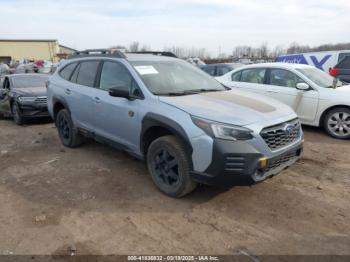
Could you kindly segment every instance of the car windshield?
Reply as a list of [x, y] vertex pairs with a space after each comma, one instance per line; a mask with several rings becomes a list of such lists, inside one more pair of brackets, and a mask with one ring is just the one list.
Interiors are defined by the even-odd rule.
[[[335, 78], [321, 70], [316, 68], [298, 68], [297, 70], [313, 82], [319, 86], [325, 88], [333, 88]], [[342, 82], [338, 80], [338, 81], [336, 84], [337, 88], [339, 86], [342, 86]]]
[[173, 61], [132, 61], [131, 63], [139, 74], [146, 85], [151, 92], [156, 95], [184, 95], [202, 92], [217, 91], [224, 91], [226, 88], [206, 73], [192, 65], [184, 61], [175, 60]]
[[45, 87], [45, 85], [48, 80], [48, 76], [44, 75], [23, 75], [19, 76], [15, 76], [12, 78], [13, 86], [16, 88], [22, 88], [41, 87]]

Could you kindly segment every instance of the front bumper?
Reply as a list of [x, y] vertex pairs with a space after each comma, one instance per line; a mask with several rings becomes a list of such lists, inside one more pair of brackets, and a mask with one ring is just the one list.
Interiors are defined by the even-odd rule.
[[22, 115], [22, 117], [29, 118], [37, 118], [48, 117], [50, 116], [48, 112], [47, 105], [46, 103], [38, 103], [32, 102], [34, 103], [18, 103], [20, 111]]
[[[192, 179], [200, 183], [221, 186], [239, 184], [251, 184], [255, 182], [261, 181], [271, 176], [276, 175], [296, 162], [303, 155], [303, 143], [301, 140], [297, 143], [271, 156], [267, 157], [259, 151], [252, 145], [244, 141], [227, 141], [218, 139], [214, 139], [212, 159], [211, 165], [203, 172], [191, 172]], [[265, 163], [262, 167], [262, 159], [265, 159]]]

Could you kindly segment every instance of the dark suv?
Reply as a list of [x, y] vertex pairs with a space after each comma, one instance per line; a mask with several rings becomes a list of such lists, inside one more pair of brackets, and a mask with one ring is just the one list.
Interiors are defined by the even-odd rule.
[[329, 73], [333, 76], [338, 78], [339, 80], [343, 82], [350, 83], [350, 56], [347, 56], [337, 64], [334, 68], [330, 69]]
[[45, 74], [12, 74], [0, 78], [0, 116], [12, 116], [16, 124], [20, 125], [24, 124], [26, 120], [37, 118], [48, 118], [49, 116], [47, 108], [46, 84], [49, 79], [49, 76]]

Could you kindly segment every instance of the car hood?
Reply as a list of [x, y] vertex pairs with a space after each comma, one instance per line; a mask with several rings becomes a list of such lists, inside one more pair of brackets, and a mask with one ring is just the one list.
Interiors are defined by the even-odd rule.
[[349, 103], [350, 95], [350, 85], [345, 85], [343, 86], [335, 88], [337, 89], [329, 88], [324, 88], [320, 90], [323, 92], [320, 92], [320, 98], [326, 100], [343, 101]]
[[343, 85], [345, 86], [338, 87], [335, 89], [336, 91], [346, 94], [350, 95], [350, 85]]
[[15, 88], [14, 87], [13, 92], [21, 96], [31, 96], [35, 97], [40, 96], [46, 96], [46, 91], [47, 93], [46, 87], [28, 87], [24, 88]]
[[255, 94], [239, 90], [232, 90], [228, 91], [212, 92], [183, 96], [173, 97], [159, 97], [160, 101], [176, 107], [194, 116], [218, 122], [242, 126], [260, 122], [268, 121], [289, 115], [295, 115], [293, 110], [288, 106], [281, 103], [273, 99]]

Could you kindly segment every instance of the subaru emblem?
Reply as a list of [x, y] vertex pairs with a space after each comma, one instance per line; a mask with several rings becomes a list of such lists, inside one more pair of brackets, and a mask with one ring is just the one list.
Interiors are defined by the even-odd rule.
[[292, 134], [294, 130], [294, 126], [290, 124], [286, 124], [283, 129], [284, 133], [289, 136], [292, 135]]

